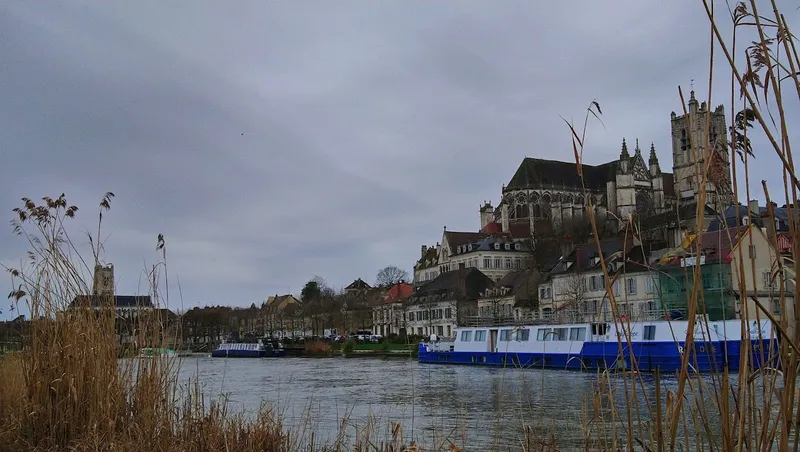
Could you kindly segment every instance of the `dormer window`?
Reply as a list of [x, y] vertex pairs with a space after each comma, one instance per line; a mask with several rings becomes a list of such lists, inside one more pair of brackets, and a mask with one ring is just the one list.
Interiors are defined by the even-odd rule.
[[458, 246], [457, 251], [457, 253], [461, 253], [462, 251], [462, 246]]
[[473, 247], [471, 243], [469, 246], [468, 244], [468, 251], [472, 251]]
[[515, 246], [515, 250], [519, 251], [521, 248], [520, 244], [518, 243], [516, 243]]
[[510, 250], [510, 244], [506, 243], [505, 245], [505, 249], [508, 250]]
[[499, 243], [495, 243], [494, 246], [495, 250], [499, 250], [500, 249], [500, 245]]

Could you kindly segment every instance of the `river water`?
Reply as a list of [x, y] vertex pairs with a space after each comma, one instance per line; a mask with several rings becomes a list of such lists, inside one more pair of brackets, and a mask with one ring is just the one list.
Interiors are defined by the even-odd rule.
[[[592, 382], [598, 382], [598, 374], [569, 371], [418, 364], [417, 360], [402, 358], [340, 358], [227, 359], [203, 357], [188, 357], [180, 360], [179, 380], [185, 384], [194, 376], [199, 376], [200, 387], [206, 397], [226, 396], [229, 410], [255, 413], [263, 402], [276, 406], [282, 414], [285, 424], [297, 434], [306, 437], [313, 431], [317, 441], [333, 441], [341, 430], [343, 418], [348, 420], [344, 432], [352, 437], [371, 417], [374, 422], [373, 437], [389, 438], [391, 422], [401, 422], [405, 440], [414, 439], [425, 444], [440, 444], [449, 440], [458, 445], [467, 444], [469, 450], [519, 450], [524, 437], [543, 440], [556, 437], [560, 451], [580, 447], [584, 440], [584, 428], [591, 416], [588, 410], [592, 400]], [[655, 385], [651, 376], [643, 376], [639, 407], [655, 404]], [[609, 377], [617, 393], [618, 407], [624, 407], [623, 377]], [[662, 382], [662, 395], [677, 386], [675, 381], [665, 378]], [[606, 405], [602, 411], [607, 415], [611, 413]], [[624, 418], [617, 426], [624, 429]], [[624, 433], [617, 432], [618, 437], [624, 438]]]

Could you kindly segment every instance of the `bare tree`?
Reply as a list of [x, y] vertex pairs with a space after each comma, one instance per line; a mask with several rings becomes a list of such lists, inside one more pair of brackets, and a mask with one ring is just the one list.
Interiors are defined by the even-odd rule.
[[395, 266], [387, 266], [378, 272], [376, 279], [376, 284], [379, 286], [390, 286], [402, 281], [409, 281], [409, 276], [408, 272]]
[[560, 311], [572, 312], [573, 313], [579, 312], [586, 298], [587, 289], [585, 276], [579, 273], [573, 273], [563, 278], [564, 301], [557, 309]]

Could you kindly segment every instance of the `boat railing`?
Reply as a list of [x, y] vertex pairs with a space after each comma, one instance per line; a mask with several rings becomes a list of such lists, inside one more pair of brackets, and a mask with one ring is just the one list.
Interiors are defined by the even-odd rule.
[[[463, 326], [468, 327], [482, 327], [505, 326], [563, 324], [609, 322], [614, 322], [614, 314], [608, 310], [598, 313], [584, 313], [576, 311], [565, 311], [552, 314], [542, 314], [536, 313], [512, 316], [472, 316], [465, 319]], [[669, 318], [676, 319], [685, 317], [685, 313], [671, 310], [668, 314], [659, 309], [639, 310], [631, 312], [623, 311], [618, 313], [618, 320], [624, 321], [628, 320], [632, 322], [664, 320]]]

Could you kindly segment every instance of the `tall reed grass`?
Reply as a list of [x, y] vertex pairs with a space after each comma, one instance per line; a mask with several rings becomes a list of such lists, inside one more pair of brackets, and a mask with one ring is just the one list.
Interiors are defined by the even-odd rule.
[[[647, 396], [646, 385], [635, 364], [617, 375], [601, 374], [598, 379], [589, 418], [584, 424], [588, 448], [606, 450], [766, 450], [797, 451], [800, 443], [797, 383], [798, 355], [793, 352], [800, 341], [796, 301], [800, 295], [795, 280], [798, 252], [798, 181], [794, 167], [791, 126], [797, 124], [797, 102], [800, 97], [800, 67], [795, 38], [774, 0], [762, 2], [751, 0], [734, 4], [701, 0], [700, 5], [709, 19], [709, 65], [707, 109], [698, 113], [706, 116], [705, 142], [690, 143], [691, 147], [705, 149], [704, 161], [695, 168], [699, 189], [696, 231], [703, 231], [702, 208], [707, 199], [707, 181], [722, 186], [710, 132], [712, 105], [727, 103], [730, 128], [725, 150], [730, 154], [733, 179], [729, 187], [736, 202], [746, 204], [760, 192], [768, 207], [767, 225], [775, 223], [773, 202], [788, 205], [791, 255], [783, 259], [774, 254], [770, 272], [777, 289], [771, 296], [780, 300], [780, 314], [776, 315], [753, 294], [755, 287], [747, 287], [745, 275], [754, 283], [760, 270], [754, 259], [742, 255], [742, 247], [737, 248], [738, 266], [731, 270], [738, 274], [739, 286], [732, 289], [742, 295], [740, 315], [742, 324], [754, 320], [773, 319], [780, 344], [779, 368], [754, 371], [747, 352], [750, 341], [743, 341], [741, 371], [735, 376], [722, 371], [699, 377], [691, 370], [695, 355], [692, 331], [687, 332], [684, 358], [675, 387], [664, 392], [660, 374], [655, 375], [656, 396], [645, 401], [643, 410], [639, 398]], [[687, 290], [688, 322], [699, 320], [709, 333], [699, 265], [687, 269], [687, 280], [695, 283]], [[751, 184], [749, 167], [757, 155], [763, 159], [776, 159], [780, 161], [780, 169], [771, 183], [783, 183], [779, 195], [771, 194], [766, 181]], [[570, 124], [575, 160], [579, 167], [583, 157], [586, 129], [591, 118], [601, 118], [600, 104], [591, 102], [582, 129]], [[714, 83], [725, 78], [730, 81], [729, 99], [711, 99]], [[621, 406], [607, 405], [613, 399], [611, 378], [622, 382], [625, 395]], [[624, 327], [620, 319], [618, 301], [609, 289], [611, 310], [620, 328]], [[630, 234], [639, 234], [636, 221], [627, 217]], [[714, 67], [715, 52], [722, 52], [723, 67]], [[687, 102], [680, 86], [677, 93], [686, 114]], [[597, 221], [593, 209], [587, 209], [596, 235]], [[620, 350], [631, 342], [629, 334], [619, 339]], [[694, 255], [701, 255], [700, 242], [694, 241]], [[771, 245], [778, 250], [776, 235], [771, 234]], [[608, 269], [602, 264], [606, 282], [611, 280]], [[764, 146], [754, 150], [753, 142], [765, 142]], [[722, 34], [723, 29], [730, 29], [730, 36]]]

